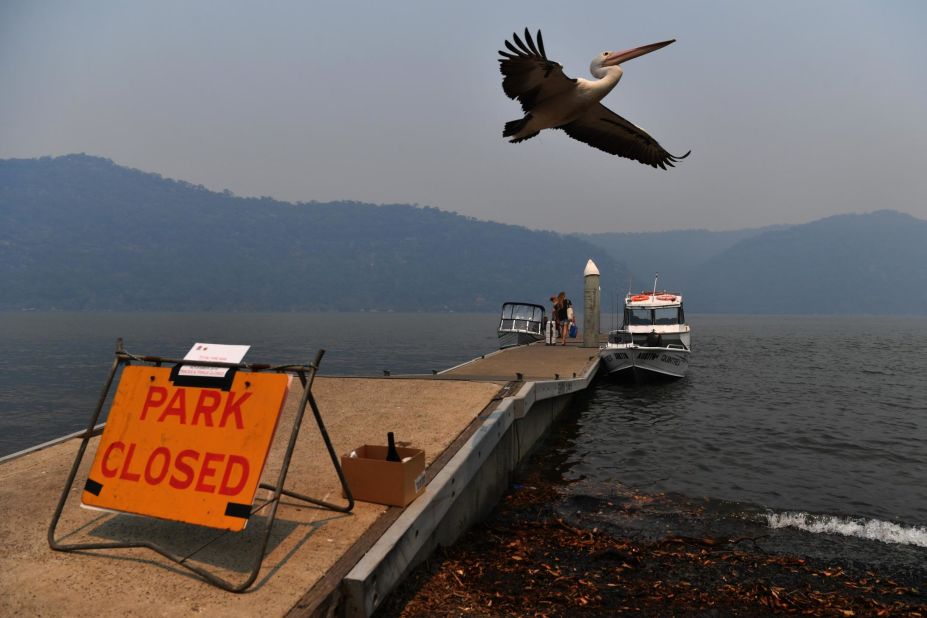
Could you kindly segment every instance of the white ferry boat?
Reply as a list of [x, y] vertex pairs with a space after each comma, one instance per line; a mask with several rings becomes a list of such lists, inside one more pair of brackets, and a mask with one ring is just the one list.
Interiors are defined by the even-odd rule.
[[684, 377], [688, 369], [690, 349], [690, 328], [685, 319], [682, 295], [665, 291], [657, 292], [655, 286], [653, 291], [626, 295], [622, 327], [609, 333], [608, 342], [600, 348], [600, 356], [609, 374], [616, 377], [631, 377], [637, 380], [649, 378], [665, 378], [672, 379]]

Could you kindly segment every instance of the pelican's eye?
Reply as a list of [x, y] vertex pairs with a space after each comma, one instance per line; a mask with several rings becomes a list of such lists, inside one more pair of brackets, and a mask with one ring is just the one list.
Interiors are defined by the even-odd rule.
[[603, 57], [607, 57], [608, 56], [608, 52], [603, 52], [602, 55]]

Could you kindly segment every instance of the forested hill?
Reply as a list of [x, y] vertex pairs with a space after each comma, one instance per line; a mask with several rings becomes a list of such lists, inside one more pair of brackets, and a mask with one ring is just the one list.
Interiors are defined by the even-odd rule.
[[604, 274], [626, 281], [627, 270], [603, 250], [576, 238], [472, 219], [433, 208], [348, 202], [291, 204], [267, 198], [243, 198], [116, 165], [108, 160], [82, 154], [54, 158], [1, 160], [0, 169], [0, 310], [33, 309], [102, 310], [297, 310], [496, 311], [506, 299], [542, 303], [553, 293], [564, 290], [574, 298], [582, 298], [582, 272], [588, 258], [594, 259]]
[[702, 264], [742, 241], [776, 229], [786, 229], [787, 225], [768, 228], [757, 228], [728, 231], [714, 231], [694, 229], [657, 232], [610, 232], [590, 234], [577, 234], [578, 237], [604, 249], [628, 266], [630, 271], [644, 280], [652, 282], [653, 273], [660, 272], [663, 283], [670, 287], [685, 286], [690, 283], [692, 272]]
[[892, 314], [927, 315], [927, 222], [899, 212], [884, 210], [867, 214], [840, 215], [782, 230], [767, 232], [738, 243], [699, 265], [692, 276], [695, 285], [690, 296], [695, 305], [743, 313], [775, 313]]
[[685, 293], [688, 310], [695, 312], [794, 314], [927, 314], [927, 222], [896, 211], [884, 210], [866, 214], [837, 215], [802, 225], [731, 232], [686, 231], [629, 235], [601, 234], [584, 237], [608, 250], [616, 260], [625, 261], [644, 280], [658, 269], [661, 285]]
[[661, 271], [660, 286], [684, 292], [689, 312], [927, 314], [927, 221], [892, 211], [832, 217], [804, 225], [732, 232], [680, 231], [662, 233], [567, 236], [473, 219], [431, 208], [346, 202], [289, 204], [268, 198], [243, 198], [116, 165], [109, 160], [83, 155], [0, 162], [0, 310], [39, 309], [88, 310], [296, 310], [495, 311], [506, 299], [542, 303], [553, 293], [564, 289], [573, 299], [582, 299], [582, 270], [591, 256], [602, 271], [603, 299], [626, 290], [630, 275], [624, 264], [633, 264], [635, 289], [649, 285], [654, 270]]

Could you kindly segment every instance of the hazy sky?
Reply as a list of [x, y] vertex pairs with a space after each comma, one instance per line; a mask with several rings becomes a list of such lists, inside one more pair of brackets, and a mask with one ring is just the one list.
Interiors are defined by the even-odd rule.
[[[774, 2], [434, 2], [33, 1], [0, 1], [0, 158], [25, 158], [83, 152], [113, 159], [117, 163], [244, 196], [266, 195], [289, 201], [354, 200], [377, 203], [418, 203], [479, 218], [565, 232], [666, 230], [697, 227], [718, 230], [808, 221], [835, 214], [891, 208], [927, 219], [927, 2], [778, 1]], [[502, 94], [496, 58], [505, 38], [527, 26], [543, 30], [547, 56], [562, 63], [569, 76], [588, 77], [589, 62], [595, 54], [675, 38], [677, 43], [624, 65], [626, 75], [603, 103], [652, 134], [670, 153], [694, 152], [668, 172], [602, 153], [552, 130], [522, 144], [510, 144], [501, 137], [503, 123], [521, 116], [520, 106]]]

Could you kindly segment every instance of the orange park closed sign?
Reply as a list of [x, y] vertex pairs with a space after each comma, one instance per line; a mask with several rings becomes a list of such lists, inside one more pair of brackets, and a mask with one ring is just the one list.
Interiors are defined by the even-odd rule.
[[202, 379], [193, 386], [180, 386], [185, 383], [182, 377], [173, 382], [170, 368], [127, 366], [123, 371], [90, 473], [82, 495], [83, 505], [238, 531], [245, 527], [263, 468], [286, 396], [289, 379], [286, 374], [236, 372], [232, 378], [214, 387], [204, 386]]

